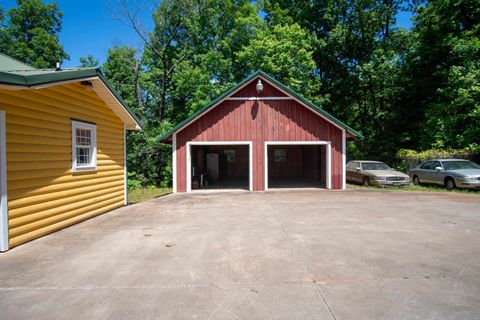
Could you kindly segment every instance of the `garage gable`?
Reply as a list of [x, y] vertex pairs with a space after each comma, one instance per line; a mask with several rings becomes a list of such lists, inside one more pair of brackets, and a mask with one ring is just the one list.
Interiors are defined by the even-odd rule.
[[[211, 102], [198, 110], [189, 117], [170, 130], [158, 139], [158, 141], [165, 142], [171, 142], [173, 134], [179, 132], [211, 110], [218, 106], [225, 100], [244, 100], [249, 98], [253, 100], [258, 99], [266, 100], [270, 99], [275, 100], [294, 100], [304, 107], [312, 111], [333, 125], [345, 131], [347, 138], [354, 140], [360, 140], [364, 139], [363, 135], [321, 108], [281, 83], [263, 71], [259, 70], [243, 80], [239, 83]], [[256, 87], [260, 82], [264, 89], [258, 93]]]

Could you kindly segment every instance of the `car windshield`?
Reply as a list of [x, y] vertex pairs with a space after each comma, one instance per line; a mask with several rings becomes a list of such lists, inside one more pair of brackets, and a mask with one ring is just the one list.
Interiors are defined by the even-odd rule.
[[480, 166], [470, 161], [444, 161], [443, 164], [444, 169], [447, 170], [453, 170], [472, 169], [480, 169]]
[[391, 169], [387, 164], [379, 162], [380, 163], [374, 162], [363, 162], [362, 165], [362, 170], [389, 170]]

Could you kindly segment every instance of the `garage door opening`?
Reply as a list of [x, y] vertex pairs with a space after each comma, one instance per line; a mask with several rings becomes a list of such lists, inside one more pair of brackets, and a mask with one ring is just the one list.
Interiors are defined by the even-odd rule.
[[220, 189], [227, 190], [231, 189], [252, 190], [251, 180], [251, 144], [246, 142], [242, 143], [238, 142], [234, 143], [219, 143], [197, 144], [192, 142], [189, 147], [190, 155], [190, 175], [188, 184], [191, 190], [216, 190]]
[[266, 143], [266, 164], [265, 168], [266, 184], [266, 189], [289, 188], [330, 188], [329, 169], [330, 164], [328, 160], [329, 151], [329, 144], [312, 142], [307, 144], [294, 143], [290, 144]]

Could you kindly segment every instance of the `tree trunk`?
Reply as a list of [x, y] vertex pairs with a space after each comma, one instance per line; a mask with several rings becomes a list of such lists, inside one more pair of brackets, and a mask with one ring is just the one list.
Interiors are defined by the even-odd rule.
[[135, 87], [135, 92], [137, 103], [137, 107], [140, 111], [143, 107], [143, 104], [141, 91], [140, 80], [140, 59], [138, 56], [138, 49], [137, 51], [137, 57], [135, 63], [134, 69]]

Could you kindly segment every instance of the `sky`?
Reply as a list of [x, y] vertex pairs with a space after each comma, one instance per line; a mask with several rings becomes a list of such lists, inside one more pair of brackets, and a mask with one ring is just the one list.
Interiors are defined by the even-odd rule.
[[[60, 34], [60, 41], [63, 46], [65, 51], [70, 55], [70, 60], [65, 60], [61, 66], [67, 68], [80, 66], [79, 57], [85, 57], [90, 54], [102, 63], [105, 61], [108, 50], [116, 44], [121, 45], [127, 45], [135, 47], [142, 47], [142, 43], [134, 30], [123, 22], [116, 18], [117, 14], [114, 4], [118, 2], [114, 0], [57, 0], [60, 10], [64, 13], [61, 33]], [[151, 17], [152, 10], [146, 6], [139, 15], [146, 26], [147, 31], [153, 29], [153, 21]], [[16, 7], [16, 0], [0, 0], [0, 4], [5, 11], [12, 7]]]
[[[80, 66], [79, 57], [85, 57], [90, 54], [102, 63], [105, 61], [108, 50], [116, 44], [121, 45], [127, 45], [142, 48], [142, 42], [134, 30], [119, 19], [118, 18], [119, 14], [115, 4], [119, 3], [115, 0], [56, 0], [59, 4], [60, 10], [64, 13], [61, 33], [60, 34], [60, 41], [63, 45], [65, 50], [70, 56], [70, 60], [64, 60], [62, 67], [66, 68]], [[153, 1], [136, 1], [136, 3], [143, 3], [143, 7], [137, 7], [138, 16], [145, 26], [145, 30], [150, 31], [153, 27], [153, 21], [151, 15], [153, 11], [152, 8]], [[400, 13], [397, 17], [397, 21], [399, 26], [408, 28], [412, 26], [410, 19], [411, 13]], [[6, 10], [17, 5], [15, 0], [0, 0], [0, 5]]]

